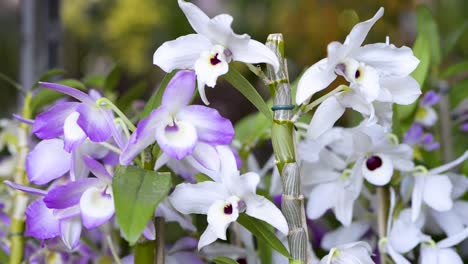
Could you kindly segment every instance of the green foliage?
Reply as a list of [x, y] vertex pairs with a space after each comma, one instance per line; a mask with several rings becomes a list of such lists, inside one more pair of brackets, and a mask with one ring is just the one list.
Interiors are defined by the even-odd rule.
[[238, 262], [230, 258], [226, 257], [218, 257], [211, 260], [216, 264], [238, 264]]
[[451, 65], [440, 74], [440, 77], [445, 79], [448, 78], [464, 73], [468, 72], [468, 61], [464, 61], [456, 64]]
[[441, 61], [442, 56], [441, 58], [440, 38], [437, 24], [431, 12], [426, 6], [422, 5], [417, 7], [417, 27], [419, 35], [424, 35], [427, 39], [428, 43], [430, 46], [431, 63], [433, 67], [438, 67]]
[[64, 74], [66, 72], [62, 69], [53, 69], [49, 70], [40, 76], [38, 80], [34, 85], [33, 88], [37, 88], [39, 86], [38, 82], [44, 82], [50, 80], [51, 78], [59, 76]]
[[120, 96], [119, 97], [117, 101], [117, 105], [124, 113], [128, 111], [134, 101], [142, 97], [144, 94], [147, 88], [147, 84], [145, 81], [141, 81], [130, 87], [127, 91]]
[[272, 114], [269, 108], [263, 99], [257, 91], [244, 76], [241, 75], [237, 70], [232, 67], [230, 67], [228, 72], [222, 77], [226, 80], [235, 88], [245, 97], [262, 113], [270, 120], [272, 119]]
[[[37, 113], [45, 106], [50, 104], [63, 97], [64, 97], [64, 94], [50, 89], [44, 88], [39, 88], [37, 89], [41, 89], [33, 98], [31, 104], [31, 110], [33, 114]], [[56, 82], [65, 85], [84, 91], [86, 91], [86, 86], [79, 81], [74, 79], [67, 79]]]
[[161, 82], [161, 83], [159, 87], [150, 98], [147, 102], [144, 108], [144, 109], [140, 115], [141, 120], [142, 119], [148, 116], [151, 112], [153, 110], [160, 106], [162, 98], [164, 91], [169, 83], [170, 81], [177, 72], [177, 70], [175, 70], [170, 73], [166, 74], [166, 75]]
[[121, 77], [122, 72], [120, 67], [117, 65], [115, 65], [107, 76], [104, 81], [104, 92], [107, 93], [114, 92], [117, 87]]
[[199, 173], [195, 175], [195, 179], [197, 183], [208, 181], [214, 181], [211, 178], [204, 174]]
[[446, 56], [451, 52], [458, 42], [465, 31], [468, 27], [468, 22], [465, 22], [462, 26], [458, 27], [445, 37], [446, 41], [444, 43], [445, 45], [443, 51], [442, 51], [444, 56]]
[[238, 216], [237, 222], [251, 232], [256, 238], [260, 240], [259, 243], [265, 243], [278, 252], [287, 258], [291, 258], [287, 249], [282, 243], [276, 236], [272, 230], [271, 226], [269, 226], [266, 222], [251, 217], [243, 213]]
[[427, 75], [429, 71], [431, 54], [429, 40], [425, 35], [421, 33], [418, 36], [414, 44], [413, 48], [413, 52], [416, 57], [420, 60], [419, 64], [415, 71], [411, 75], [419, 84], [423, 89]]
[[112, 185], [114, 197], [114, 201], [117, 220], [122, 231], [123, 236], [130, 244], [134, 244], [137, 240], [150, 219], [153, 217], [155, 209], [160, 202], [166, 197], [171, 187], [171, 178], [170, 173], [159, 173], [132, 166], [125, 167], [121, 166], [116, 170]]

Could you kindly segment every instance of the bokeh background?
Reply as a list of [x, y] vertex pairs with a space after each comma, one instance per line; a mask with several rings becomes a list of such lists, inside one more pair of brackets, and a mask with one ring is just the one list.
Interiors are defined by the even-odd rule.
[[[37, 12], [41, 5], [37, 5], [28, 11], [38, 13], [37, 24], [53, 15], [58, 16], [59, 24], [57, 42], [59, 53], [52, 61], [67, 72], [62, 78], [82, 79], [89, 76], [106, 75], [116, 65], [120, 65], [122, 74], [118, 86], [118, 91], [123, 92], [136, 83], [145, 81], [146, 89], [137, 96], [143, 99], [149, 96], [164, 76], [164, 72], [152, 63], [153, 52], [165, 41], [193, 32], [178, 6], [176, 0], [37, 0], [36, 2], [55, 2], [55, 10]], [[433, 13], [438, 23], [441, 37], [460, 27], [467, 21], [468, 1], [464, 0], [415, 1], [399, 0], [378, 1], [372, 0], [351, 1], [347, 0], [292, 0], [284, 1], [262, 0], [194, 0], [210, 17], [220, 13], [230, 13], [234, 18], [233, 26], [236, 33], [248, 33], [254, 38], [263, 42], [269, 33], [280, 32], [284, 34], [286, 54], [289, 60], [289, 68], [291, 80], [295, 79], [306, 67], [326, 56], [326, 45], [333, 40], [343, 41], [346, 35], [355, 23], [370, 18], [381, 5], [385, 8], [385, 15], [376, 25], [367, 38], [366, 42], [384, 42], [387, 35], [396, 46], [405, 45], [412, 46], [417, 32], [415, 6], [423, 4], [427, 5]], [[21, 40], [24, 35], [25, 11], [21, 8], [28, 0], [0, 0], [0, 72], [21, 84], [21, 67], [27, 67], [21, 60], [21, 50], [27, 43]], [[216, 89], [209, 89], [208, 94], [212, 105], [234, 121], [255, 109], [236, 92], [221, 81]], [[19, 100], [16, 90], [7, 82], [0, 80], [0, 116], [5, 117], [16, 111]], [[468, 31], [466, 29], [446, 64], [466, 58], [468, 50]], [[259, 88], [266, 97], [268, 92]], [[254, 80], [248, 71], [243, 72]], [[54, 26], [50, 31], [58, 29]], [[33, 61], [25, 64], [40, 62]]]

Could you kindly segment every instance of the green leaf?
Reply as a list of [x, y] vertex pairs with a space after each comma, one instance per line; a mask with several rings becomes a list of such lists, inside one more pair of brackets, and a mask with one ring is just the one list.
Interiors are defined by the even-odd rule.
[[439, 37], [438, 27], [433, 15], [429, 9], [425, 5], [420, 5], [417, 9], [417, 29], [419, 35], [423, 35], [427, 38], [430, 49], [431, 63], [433, 66], [437, 66], [440, 64], [441, 60], [440, 35]]
[[420, 60], [420, 62], [415, 70], [411, 75], [419, 84], [423, 88], [429, 70], [431, 54], [429, 43], [427, 38], [423, 35], [419, 35], [416, 40], [413, 47], [413, 52], [416, 57]]
[[151, 112], [153, 110], [160, 106], [162, 98], [164, 91], [171, 80], [177, 72], [177, 70], [175, 70], [170, 73], [166, 74], [166, 75], [161, 82], [160, 86], [159, 87], [153, 94], [146, 104], [144, 108], [144, 109], [140, 115], [140, 119], [142, 119], [148, 116]]
[[272, 230], [271, 226], [265, 222], [261, 220], [253, 218], [243, 213], [238, 216], [237, 222], [243, 226], [253, 234], [256, 238], [260, 240], [260, 242], [266, 243], [272, 248], [287, 258], [291, 258], [290, 254], [286, 248], [282, 243], [276, 236]]
[[38, 82], [43, 82], [47, 81], [52, 78], [61, 75], [62, 75], [66, 72], [62, 69], [51, 69], [40, 76], [38, 80], [33, 86], [33, 88], [37, 88], [39, 86]]
[[468, 97], [468, 79], [460, 81], [453, 86], [452, 87], [449, 94], [450, 104], [454, 107], [455, 107]]
[[117, 106], [125, 113], [131, 106], [132, 102], [142, 97], [147, 89], [147, 85], [146, 81], [140, 81], [134, 85], [127, 91], [122, 95], [121, 95], [117, 101]]
[[445, 56], [447, 56], [452, 50], [454, 48], [466, 29], [468, 28], [468, 22], [465, 22], [463, 25], [457, 28], [449, 34], [446, 37], [445, 46], [443, 50], [444, 57]]
[[0, 263], [9, 263], [9, 257], [4, 251], [0, 249]]
[[160, 173], [143, 169], [133, 166], [126, 167], [122, 166], [116, 170], [112, 185], [113, 190], [116, 215], [118, 222], [124, 237], [130, 244], [134, 244], [138, 239], [150, 219], [154, 216], [154, 212], [157, 206], [167, 195], [171, 187], [171, 178], [170, 173]]
[[213, 179], [212, 179], [208, 176], [204, 174], [198, 173], [199, 174], [195, 174], [195, 179], [197, 183], [208, 181], [213, 181]]
[[106, 78], [104, 82], [104, 91], [107, 92], [111, 92], [115, 90], [119, 82], [121, 75], [121, 68], [117, 65], [115, 65], [110, 72]]
[[238, 262], [230, 258], [226, 257], [217, 257], [212, 260], [215, 264], [238, 264]]
[[254, 145], [257, 140], [265, 138], [270, 135], [271, 129], [271, 120], [269, 120], [261, 113], [254, 113], [243, 118], [235, 124], [235, 129], [236, 133], [235, 134], [235, 139], [243, 144], [250, 145]]
[[101, 88], [101, 90], [104, 86], [105, 80], [107, 78], [101, 75], [91, 75], [83, 78], [82, 81], [87, 87], [97, 88]]
[[465, 61], [458, 63], [450, 66], [444, 71], [441, 73], [440, 77], [445, 79], [463, 73], [468, 72], [468, 61]]
[[272, 114], [270, 109], [255, 88], [251, 85], [249, 81], [242, 76], [237, 70], [230, 66], [228, 73], [222, 76], [226, 80], [235, 88], [242, 94], [262, 113], [268, 118], [266, 119], [272, 120]]

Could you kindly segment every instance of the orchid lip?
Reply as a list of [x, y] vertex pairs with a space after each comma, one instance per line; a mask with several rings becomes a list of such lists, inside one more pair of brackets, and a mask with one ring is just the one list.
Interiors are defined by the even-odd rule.
[[232, 204], [227, 204], [229, 205], [226, 205], [223, 209], [224, 214], [231, 215], [233, 212], [233, 208]]
[[217, 53], [212, 57], [211, 56], [210, 61], [211, 65], [215, 66], [220, 63], [222, 62], [220, 61], [222, 60], [218, 59], [218, 53]]

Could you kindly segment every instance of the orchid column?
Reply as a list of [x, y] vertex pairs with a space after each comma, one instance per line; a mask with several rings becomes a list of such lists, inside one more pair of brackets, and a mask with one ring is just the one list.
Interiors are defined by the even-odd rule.
[[290, 253], [294, 260], [300, 263], [309, 263], [309, 258], [307, 255], [307, 249], [308, 237], [304, 206], [304, 198], [301, 192], [300, 175], [299, 166], [296, 161], [296, 155], [294, 137], [294, 124], [292, 120], [292, 107], [291, 91], [284, 58], [284, 44], [282, 34], [269, 34], [266, 45], [274, 51], [280, 63], [280, 69], [276, 72], [272, 66], [268, 65], [267, 70], [268, 77], [271, 81], [270, 86], [274, 99], [274, 104], [273, 108], [274, 112], [272, 130], [272, 140], [276, 163], [281, 176], [283, 192], [282, 199], [282, 211], [288, 223], [289, 228], [288, 239]]

